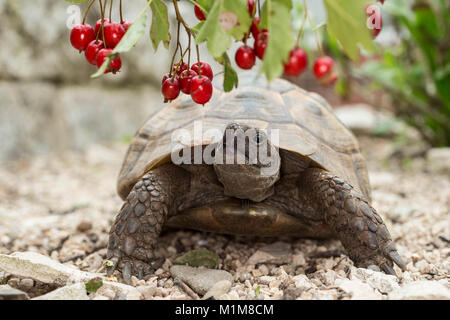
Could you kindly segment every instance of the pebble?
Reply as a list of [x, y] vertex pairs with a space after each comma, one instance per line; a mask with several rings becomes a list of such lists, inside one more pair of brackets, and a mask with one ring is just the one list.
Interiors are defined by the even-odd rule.
[[345, 292], [351, 294], [351, 300], [380, 300], [382, 297], [380, 293], [375, 290], [370, 286], [366, 283], [359, 280], [339, 279], [335, 281], [339, 288]]
[[220, 299], [223, 295], [228, 293], [230, 291], [232, 284], [231, 282], [227, 280], [223, 280], [216, 283], [212, 286], [204, 296], [202, 299], [205, 300], [210, 298], [214, 298], [216, 300], [220, 300]]
[[175, 265], [170, 268], [170, 272], [175, 280], [177, 278], [186, 283], [190, 287], [197, 293], [203, 295], [207, 293], [216, 283], [223, 280], [227, 280], [233, 283], [233, 276], [228, 272], [223, 270], [219, 270], [202, 268], [197, 268], [186, 266], [179, 265]]
[[399, 288], [398, 280], [396, 276], [388, 275], [384, 273], [362, 268], [351, 267], [350, 278], [351, 280], [356, 279], [360, 280], [368, 284], [373, 288], [377, 289], [380, 293], [386, 294], [390, 292]]
[[418, 281], [416, 282], [411, 282], [396, 290], [391, 292], [388, 296], [388, 299], [393, 300], [450, 300], [450, 289], [444, 285], [437, 281]]
[[12, 286], [6, 285], [0, 285], [0, 301], [3, 300], [27, 300], [29, 299], [28, 295], [24, 292], [20, 290], [10, 287]]
[[50, 292], [46, 294], [32, 299], [33, 300], [89, 300], [84, 283], [77, 283], [72, 285], [63, 287]]

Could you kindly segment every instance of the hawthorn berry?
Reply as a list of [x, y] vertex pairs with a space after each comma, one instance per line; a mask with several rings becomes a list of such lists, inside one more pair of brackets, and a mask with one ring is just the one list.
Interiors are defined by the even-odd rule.
[[71, 32], [70, 36], [70, 40], [73, 47], [80, 51], [84, 51], [90, 42], [95, 39], [94, 29], [89, 25], [87, 24], [77, 24], [79, 25], [75, 25]]
[[166, 73], [163, 77], [162, 79], [161, 86], [165, 81], [166, 80], [168, 79], [171, 78], [171, 74], [170, 73]]
[[165, 98], [166, 99], [170, 101], [176, 99], [179, 95], [180, 91], [180, 87], [178, 79], [174, 78], [169, 78], [164, 81], [164, 82], [162, 86], [162, 93]]
[[[105, 73], [111, 72], [114, 74], [119, 71], [122, 65], [121, 58], [119, 54], [116, 54], [111, 60], [109, 67], [105, 70]], [[113, 50], [108, 48], [106, 48], [98, 51], [96, 61], [97, 63], [97, 67], [100, 68], [106, 60]]]
[[290, 53], [290, 54], [289, 58], [287, 62], [284, 66], [284, 73], [291, 76], [297, 76], [304, 72], [307, 67], [308, 63], [308, 58], [306, 53], [302, 48], [296, 47]]
[[213, 91], [213, 89], [211, 81], [207, 76], [202, 75], [198, 75], [193, 77], [191, 84], [191, 96], [194, 102], [204, 105], [206, 103], [211, 99]]
[[197, 19], [201, 21], [206, 20], [206, 18], [202, 10], [196, 5], [194, 8], [195, 15], [197, 18]]
[[89, 63], [93, 65], [97, 65], [97, 55], [100, 50], [104, 48], [104, 46], [103, 41], [99, 40], [94, 40], [90, 42], [85, 51], [85, 55], [86, 59]]
[[193, 77], [197, 76], [197, 74], [195, 71], [191, 70], [186, 70], [182, 71], [178, 79], [179, 81], [181, 91], [186, 94], [190, 94], [191, 92], [191, 86]]
[[251, 32], [253, 36], [254, 39], [256, 39], [258, 34], [260, 33], [260, 31], [259, 27], [261, 22], [259, 17], [255, 17], [252, 22], [251, 27]]
[[173, 72], [176, 72], [177, 75], [180, 75], [183, 71], [187, 70], [188, 66], [186, 62], [182, 61], [179, 62], [173, 66]]
[[[96, 37], [101, 30], [102, 24], [102, 19], [98, 19], [95, 26], [95, 35]], [[110, 23], [110, 20], [108, 18], [104, 18], [103, 21], [103, 29], [105, 25]], [[102, 36], [101, 34], [100, 36]]]
[[241, 69], [245, 69], [246, 70], [250, 69], [254, 66], [256, 59], [255, 53], [253, 49], [246, 45], [242, 45], [236, 52], [235, 56], [235, 60], [237, 64]]
[[268, 31], [264, 30], [257, 35], [254, 45], [254, 49], [257, 57], [262, 60], [264, 56], [268, 41]]
[[125, 33], [125, 30], [123, 26], [119, 23], [108, 23], [104, 25], [105, 39], [106, 42], [105, 45], [108, 48], [115, 48], [122, 38]]
[[337, 79], [337, 74], [335, 73], [334, 66], [334, 62], [332, 58], [328, 56], [324, 56], [317, 59], [316, 60], [313, 67], [314, 73], [319, 82], [324, 85], [328, 85], [334, 83]]
[[214, 76], [213, 77], [213, 72], [211, 67], [208, 63], [204, 62], [200, 62], [200, 69], [199, 67], [199, 63], [197, 62], [191, 66], [191, 70], [195, 71], [198, 75], [206, 76], [207, 77], [212, 81]]
[[252, 16], [252, 18], [255, 14], [256, 13], [255, 0], [247, 0], [248, 11], [249, 11], [250, 16]]

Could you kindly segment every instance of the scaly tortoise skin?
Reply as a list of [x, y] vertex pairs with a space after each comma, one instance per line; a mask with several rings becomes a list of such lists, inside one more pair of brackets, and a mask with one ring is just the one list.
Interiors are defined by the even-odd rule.
[[[127, 152], [118, 180], [118, 193], [125, 201], [111, 229], [107, 257], [113, 264], [108, 270], [108, 274], [121, 269], [125, 281], [129, 282], [132, 275], [142, 278], [153, 273], [154, 249], [159, 235], [164, 227], [185, 228], [232, 234], [266, 236], [289, 235], [312, 238], [338, 237], [356, 265], [395, 274], [393, 263], [404, 269], [405, 265], [395, 248], [388, 230], [380, 217], [370, 204], [370, 188], [366, 166], [355, 137], [336, 117], [327, 102], [317, 94], [308, 92], [284, 80], [275, 80], [269, 85], [262, 79], [249, 74], [240, 76], [240, 88], [226, 94], [216, 85], [211, 101], [205, 106], [197, 105], [187, 96], [180, 97], [149, 118], [135, 136]], [[253, 201], [230, 195], [234, 188], [253, 188], [247, 181], [248, 173], [236, 176], [236, 181], [225, 182], [218, 167], [206, 164], [176, 165], [171, 162], [171, 152], [199, 145], [199, 141], [172, 141], [172, 133], [180, 127], [193, 133], [195, 121], [201, 121], [204, 131], [215, 127], [223, 131], [229, 127], [236, 128], [279, 129], [279, 144], [274, 145], [279, 151], [281, 165], [279, 180], [268, 188], [261, 182], [269, 196]], [[220, 140], [203, 141], [204, 146], [218, 144]]]

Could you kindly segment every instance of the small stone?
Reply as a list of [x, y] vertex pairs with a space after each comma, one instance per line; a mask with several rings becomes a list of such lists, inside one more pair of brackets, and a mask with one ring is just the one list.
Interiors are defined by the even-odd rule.
[[219, 300], [223, 295], [228, 293], [230, 291], [232, 284], [231, 282], [227, 280], [223, 280], [216, 283], [212, 286], [204, 296], [202, 299], [205, 300], [210, 298], [214, 298], [215, 300]]
[[450, 148], [448, 147], [446, 148], [433, 148], [428, 151], [426, 155], [427, 163], [427, 169], [433, 172], [435, 172], [450, 173]]
[[366, 283], [359, 280], [337, 279], [336, 282], [337, 286], [342, 290], [350, 294], [352, 300], [380, 300], [382, 297], [382, 295], [376, 291], [370, 286]]
[[376, 289], [381, 293], [386, 294], [390, 292], [399, 288], [398, 281], [397, 277], [392, 275], [388, 275], [384, 273], [371, 270], [363, 268], [359, 268], [351, 267], [350, 278], [352, 280], [357, 279], [367, 283], [372, 287]]
[[0, 285], [0, 301], [3, 300], [27, 300], [29, 299], [28, 295], [24, 292], [20, 290], [10, 287], [12, 286], [6, 285]]
[[83, 221], [78, 224], [77, 229], [80, 232], [84, 232], [88, 231], [92, 229], [92, 223], [88, 221]]
[[295, 267], [302, 266], [306, 265], [306, 261], [303, 253], [301, 253], [293, 256], [293, 258], [292, 262]]
[[35, 280], [26, 278], [21, 280], [20, 279], [19, 288], [20, 288], [25, 291], [27, 291], [34, 287], [34, 281]]
[[50, 292], [44, 295], [37, 297], [31, 300], [89, 300], [84, 283], [77, 283], [72, 285], [71, 285], [60, 288]]
[[213, 268], [217, 267], [220, 258], [217, 254], [211, 251], [204, 249], [199, 249], [190, 251], [175, 259], [175, 264], [186, 265], [193, 267], [198, 267], [202, 266], [206, 267]]
[[202, 295], [206, 294], [208, 290], [212, 288], [214, 284], [218, 282], [223, 280], [227, 280], [233, 283], [233, 276], [229, 273], [225, 271], [221, 270], [217, 270], [202, 268], [195, 268], [187, 266], [175, 265], [170, 268], [170, 272], [175, 280], [177, 278], [184, 282], [192, 288], [197, 293]]
[[145, 300], [153, 300], [154, 297], [156, 292], [156, 287], [154, 286], [140, 286], [136, 289], [141, 293]]
[[388, 299], [393, 300], [450, 300], [450, 289], [437, 281], [418, 281], [409, 283], [402, 287], [392, 292], [388, 295]]
[[294, 276], [292, 279], [293, 279], [295, 286], [295, 287], [303, 290], [307, 290], [311, 288], [315, 287], [315, 286], [309, 279], [306, 275], [301, 274], [301, 275]]
[[419, 260], [415, 265], [418, 270], [423, 274], [429, 273], [431, 269], [431, 267], [427, 261], [425, 260]]

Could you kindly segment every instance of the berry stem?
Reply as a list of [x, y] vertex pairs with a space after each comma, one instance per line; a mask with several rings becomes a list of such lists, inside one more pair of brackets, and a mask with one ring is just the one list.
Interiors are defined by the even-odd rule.
[[[172, 82], [176, 74], [176, 70], [174, 73], [173, 67], [175, 59], [177, 53], [179, 48], [179, 44], [180, 26], [180, 21], [178, 21], [177, 34], [177, 43], [175, 51], [173, 55], [170, 67], [169, 77], [170, 76], [172, 80]], [[173, 71], [173, 76], [172, 74]]]
[[85, 23], [87, 16], [87, 15], [90, 10], [92, 6], [96, 0], [92, 0], [88, 6], [86, 11], [85, 12], [83, 19], [82, 24], [86, 24]]
[[260, 0], [257, 0], [258, 15], [259, 16], [261, 16], [261, 13]]
[[192, 35], [188, 34], [188, 70], [190, 70], [191, 52], [191, 36]]
[[308, 18], [308, 12], [305, 0], [304, 3], [304, 13], [302, 23], [297, 36], [296, 45], [298, 48], [300, 45], [300, 41], [304, 33], [304, 30], [307, 18]]
[[123, 23], [123, 17], [122, 4], [122, 0], [120, 0], [120, 22]]
[[[307, 15], [309, 23], [313, 31], [315, 37], [315, 41], [317, 45], [320, 56], [324, 56], [324, 54], [321, 42], [319, 36], [318, 31], [315, 27], [309, 14]], [[305, 10], [307, 10], [307, 7], [306, 0], [303, 0]]]
[[113, 4], [113, 0], [110, 0], [110, 10], [109, 15], [109, 19], [112, 23], [112, 12]]

